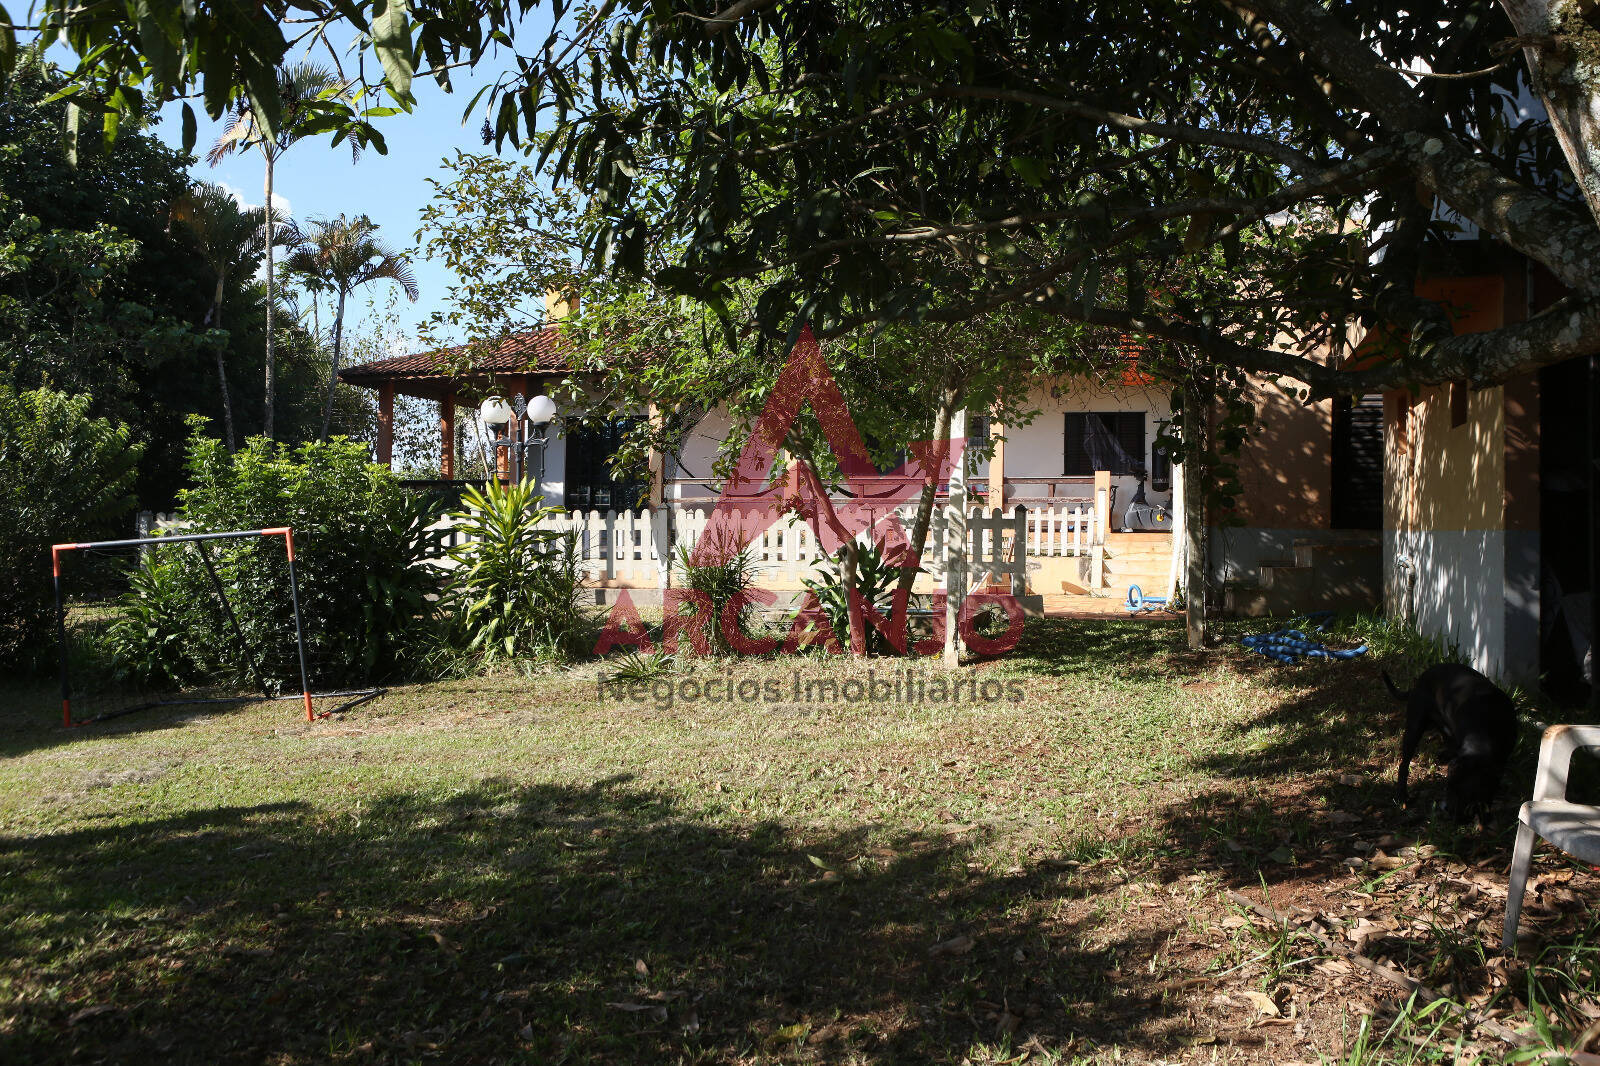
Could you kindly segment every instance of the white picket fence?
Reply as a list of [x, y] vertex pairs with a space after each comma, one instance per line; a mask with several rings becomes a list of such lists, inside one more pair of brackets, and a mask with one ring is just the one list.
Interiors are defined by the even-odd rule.
[[[572, 511], [551, 517], [548, 528], [573, 534], [586, 578], [652, 587], [660, 583], [664, 555], [674, 564], [679, 545], [692, 551], [712, 520], [710, 508], [675, 508], [633, 511]], [[1068, 500], [1052, 506], [1017, 506], [1008, 511], [971, 507], [967, 513], [967, 570], [974, 579], [988, 571], [996, 581], [1009, 573], [1023, 575], [1027, 558], [1093, 555], [1103, 543], [1104, 527], [1096, 523], [1092, 503]], [[788, 584], [810, 575], [826, 555], [811, 528], [797, 516], [788, 513], [771, 522], [765, 512], [741, 513], [734, 528], [740, 542], [748, 545], [764, 580]], [[955, 512], [947, 507], [934, 510], [921, 563], [933, 580], [943, 582], [949, 553], [947, 530]], [[910, 505], [866, 512], [872, 530], [879, 528], [894, 512], [908, 538], [915, 518], [914, 507]], [[173, 514], [142, 512], [137, 525], [142, 537], [185, 525]], [[433, 528], [445, 530], [448, 548], [463, 542], [457, 519], [446, 515]], [[440, 565], [454, 565], [445, 557]]]
[[[577, 549], [588, 579], [644, 584], [658, 583], [664, 554], [674, 567], [679, 550], [692, 550], [711, 524], [712, 510], [675, 508], [637, 511], [574, 511], [552, 518], [550, 528], [575, 535]], [[970, 509], [967, 516], [968, 568], [975, 576], [987, 570], [997, 578], [1008, 572], [1022, 573], [1023, 559], [1050, 556], [1084, 556], [1097, 545], [1093, 509], [1083, 504], [1066, 503], [1049, 508]], [[790, 583], [810, 574], [827, 555], [809, 524], [791, 513], [772, 521], [763, 513], [738, 514], [732, 528], [734, 537], [749, 548], [764, 579]], [[935, 581], [942, 581], [948, 556], [947, 531], [953, 512], [943, 507], [933, 513], [921, 563]], [[439, 523], [452, 546], [461, 542], [454, 519], [446, 518]], [[897, 510], [906, 537], [910, 535], [915, 511], [907, 506]], [[880, 529], [891, 513], [887, 510], [867, 514], [871, 529]]]

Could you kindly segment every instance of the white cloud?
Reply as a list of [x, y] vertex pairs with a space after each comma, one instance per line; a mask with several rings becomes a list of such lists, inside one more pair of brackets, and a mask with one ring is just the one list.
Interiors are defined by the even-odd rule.
[[[255, 209], [261, 207], [260, 199], [251, 200], [246, 193], [225, 181], [217, 183], [245, 209]], [[274, 190], [273, 201], [277, 214], [281, 217], [292, 217], [292, 206], [286, 197]], [[259, 191], [256, 196], [260, 196]]]

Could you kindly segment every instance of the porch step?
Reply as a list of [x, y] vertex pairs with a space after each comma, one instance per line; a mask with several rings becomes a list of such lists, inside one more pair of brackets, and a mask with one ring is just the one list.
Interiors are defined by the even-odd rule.
[[1149, 531], [1127, 533], [1109, 532], [1106, 537], [1102, 588], [1100, 594], [1115, 597], [1123, 596], [1131, 585], [1137, 585], [1148, 594], [1159, 594], [1152, 591], [1165, 588], [1170, 571], [1173, 549], [1173, 539], [1170, 533]]
[[1149, 550], [1123, 551], [1109, 551], [1105, 554], [1108, 565], [1114, 562], [1133, 566], [1148, 565], [1165, 565], [1170, 562], [1172, 551]]
[[1149, 531], [1138, 532], [1107, 532], [1106, 537], [1106, 546], [1109, 552], [1118, 548], [1131, 549], [1133, 545], [1158, 547], [1163, 547], [1170, 552], [1173, 538], [1169, 532]]

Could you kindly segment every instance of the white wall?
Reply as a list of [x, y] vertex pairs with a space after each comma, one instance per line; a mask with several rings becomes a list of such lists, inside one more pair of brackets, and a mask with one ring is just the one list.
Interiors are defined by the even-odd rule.
[[[1442, 637], [1447, 644], [1456, 644], [1469, 664], [1492, 679], [1504, 679], [1519, 674], [1518, 664], [1507, 663], [1505, 647], [1506, 594], [1505, 585], [1505, 542], [1502, 530], [1449, 530], [1399, 531], [1384, 529], [1385, 607], [1391, 617], [1410, 620], [1423, 635]], [[1405, 685], [1408, 680], [1397, 678], [1397, 683]]]
[[[1157, 421], [1171, 419], [1170, 390], [1158, 387], [1106, 387], [1086, 380], [1065, 378], [1038, 384], [1030, 392], [1026, 406], [1039, 412], [1029, 425], [1007, 427], [1005, 464], [1007, 480], [1013, 484], [1012, 497], [1043, 495], [1042, 486], [1028, 486], [1028, 477], [1063, 477], [1065, 420], [1066, 413], [1122, 411], [1145, 411], [1145, 468], [1151, 469], [1151, 451], [1157, 430]], [[1115, 477], [1112, 483], [1118, 486], [1115, 521], [1136, 489], [1137, 481], [1132, 477]], [[1171, 492], [1156, 493], [1146, 488], [1149, 501], [1171, 505]]]
[[[680, 452], [681, 464], [675, 465], [670, 472], [672, 478], [690, 478], [701, 479], [713, 477], [713, 467], [725, 441], [732, 430], [732, 421], [724, 409], [718, 408], [707, 414], [688, 435]], [[707, 486], [691, 484], [669, 483], [668, 497], [675, 500], [716, 499], [717, 493]]]
[[[1078, 379], [1062, 379], [1033, 387], [1026, 406], [1040, 411], [1031, 424], [1006, 427], [1006, 477], [1013, 487], [1011, 497], [1044, 495], [1043, 486], [1027, 486], [1028, 477], [1064, 477], [1064, 414], [1071, 412], [1140, 411], [1146, 414], [1144, 462], [1148, 470], [1158, 421], [1171, 418], [1169, 391], [1158, 387], [1105, 387]], [[690, 433], [681, 452], [681, 464], [671, 471], [675, 478], [708, 478], [733, 424], [725, 410], [717, 409], [707, 414]], [[565, 444], [554, 433], [547, 450], [546, 483], [555, 501], [565, 469]], [[669, 483], [668, 499], [713, 501], [718, 494], [706, 486]], [[1117, 519], [1138, 484], [1131, 476], [1112, 479], [1117, 486]], [[1151, 503], [1170, 504], [1171, 492], [1157, 493], [1146, 489]], [[987, 477], [989, 464], [986, 459], [972, 467], [973, 477]]]
[[539, 486], [544, 495], [546, 506], [563, 506], [566, 462], [566, 439], [557, 422], [550, 426], [544, 450], [543, 475], [540, 480]]

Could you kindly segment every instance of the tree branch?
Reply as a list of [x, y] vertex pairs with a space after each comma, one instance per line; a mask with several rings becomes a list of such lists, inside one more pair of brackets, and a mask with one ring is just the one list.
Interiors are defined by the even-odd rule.
[[1449, 206], [1514, 249], [1545, 265], [1563, 284], [1576, 291], [1600, 294], [1600, 232], [1592, 218], [1504, 175], [1461, 144], [1435, 117], [1419, 94], [1328, 11], [1310, 0], [1252, 0], [1259, 10], [1295, 37], [1311, 56], [1383, 124], [1422, 182]]
[[993, 100], [1018, 103], [1072, 115], [1142, 135], [1164, 138], [1184, 143], [1232, 149], [1271, 158], [1298, 174], [1307, 175], [1322, 169], [1324, 165], [1282, 143], [1256, 135], [1155, 121], [1037, 92], [976, 86], [943, 85], [908, 76], [883, 76], [883, 80], [922, 88], [931, 96]]

